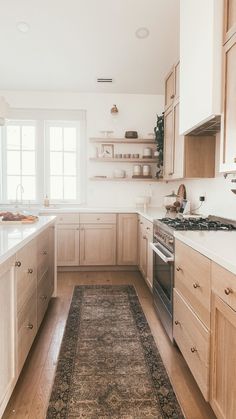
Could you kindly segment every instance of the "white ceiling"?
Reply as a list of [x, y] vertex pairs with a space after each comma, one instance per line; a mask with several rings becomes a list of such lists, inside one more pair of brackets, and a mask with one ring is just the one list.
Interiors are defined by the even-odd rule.
[[[179, 0], [0, 0], [0, 49], [1, 53], [0, 72], [0, 89], [21, 90], [60, 90], [88, 92], [163, 94], [164, 88], [163, 82], [164, 76], [178, 56], [179, 44]], [[147, 27], [151, 33], [147, 39], [137, 39], [134, 32], [140, 27]], [[114, 81], [113, 85], [101, 85], [96, 83], [96, 77], [112, 77]], [[23, 22], [30, 24], [30, 29], [28, 33], [20, 33], [16, 27], [17, 22]]]

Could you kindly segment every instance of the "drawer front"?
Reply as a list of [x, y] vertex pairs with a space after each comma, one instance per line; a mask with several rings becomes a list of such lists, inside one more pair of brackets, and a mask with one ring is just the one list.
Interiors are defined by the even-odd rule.
[[175, 246], [175, 287], [183, 296], [190, 305], [201, 321], [210, 329], [210, 308], [211, 286], [211, 261], [207, 258], [194, 250], [190, 247], [177, 240], [176, 239]]
[[37, 327], [39, 328], [40, 325], [42, 321], [48, 306], [49, 301], [51, 297], [53, 290], [53, 285], [51, 280], [50, 279], [49, 275], [49, 271], [46, 271], [43, 276], [39, 284], [38, 283], [37, 298]]
[[37, 266], [37, 276], [39, 282], [40, 280], [47, 269], [48, 269], [49, 265], [50, 258], [49, 251], [49, 228], [39, 235], [37, 243], [37, 257], [38, 261]]
[[57, 214], [57, 224], [79, 224], [80, 220], [80, 214], [76, 213], [72, 213], [70, 214]]
[[80, 223], [83, 224], [103, 223], [106, 224], [115, 224], [116, 222], [116, 214], [108, 213], [89, 213], [85, 214], [80, 214]]
[[213, 262], [212, 263], [212, 290], [224, 301], [234, 310], [236, 311], [236, 275], [228, 271], [224, 268]]
[[36, 289], [37, 271], [36, 246], [36, 240], [32, 240], [29, 244], [24, 247], [18, 252], [16, 256], [16, 264], [15, 268], [16, 278], [17, 300], [17, 311], [19, 312], [23, 306]]
[[34, 339], [37, 332], [37, 303], [36, 290], [30, 298], [26, 303], [18, 314], [17, 318], [18, 340], [18, 373], [20, 373], [32, 344]]
[[173, 332], [174, 338], [186, 361], [194, 377], [206, 400], [209, 400], [209, 361], [210, 339], [210, 334], [208, 331], [195, 315], [191, 309], [182, 298], [178, 292], [174, 289], [174, 321]]

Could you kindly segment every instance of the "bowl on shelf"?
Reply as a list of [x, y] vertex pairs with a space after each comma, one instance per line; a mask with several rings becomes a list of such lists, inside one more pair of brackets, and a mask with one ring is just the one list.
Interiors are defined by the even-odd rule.
[[125, 134], [125, 138], [130, 139], [136, 139], [138, 138], [138, 134], [137, 131], [126, 131]]

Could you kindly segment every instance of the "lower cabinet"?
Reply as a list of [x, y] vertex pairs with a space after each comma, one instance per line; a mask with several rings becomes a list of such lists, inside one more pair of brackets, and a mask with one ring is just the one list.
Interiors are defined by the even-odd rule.
[[0, 266], [0, 417], [1, 417], [14, 386], [16, 379], [15, 356], [15, 320], [14, 285], [14, 276], [13, 274], [14, 258], [10, 258]]
[[139, 261], [138, 265], [141, 272], [148, 286], [152, 289], [153, 283], [153, 252], [151, 248], [150, 249], [150, 244], [153, 240], [153, 223], [147, 220], [143, 217], [140, 217], [139, 222], [138, 234], [139, 244]]
[[213, 294], [212, 315], [212, 330], [211, 353], [211, 405], [217, 417], [221, 419], [235, 419], [236, 411], [236, 383], [235, 379], [236, 375], [236, 312], [222, 300], [217, 295]]
[[117, 265], [137, 265], [138, 261], [138, 221], [137, 214], [119, 214], [117, 222]]
[[85, 224], [80, 227], [80, 265], [85, 266], [98, 266], [100, 265], [105, 266], [116, 265], [116, 224]]
[[58, 225], [57, 230], [57, 266], [79, 266], [79, 225]]

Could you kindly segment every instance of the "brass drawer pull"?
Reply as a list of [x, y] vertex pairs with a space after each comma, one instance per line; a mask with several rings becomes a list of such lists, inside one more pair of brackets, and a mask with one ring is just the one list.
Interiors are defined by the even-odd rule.
[[43, 255], [47, 255], [49, 253], [47, 251], [43, 251]]
[[178, 272], [182, 270], [182, 268], [178, 266], [177, 268], [176, 266], [176, 269]]
[[193, 288], [195, 289], [200, 288], [200, 285], [197, 283], [193, 283]]
[[33, 273], [33, 269], [31, 268], [29, 268], [28, 271], [29, 274], [32, 274]]
[[177, 320], [175, 320], [175, 325], [180, 325], [180, 322]]
[[32, 330], [33, 328], [33, 324], [29, 323], [27, 326], [27, 330], [28, 329]]
[[193, 353], [197, 352], [197, 349], [195, 347], [191, 347], [191, 352]]
[[224, 291], [226, 295], [228, 295], [234, 292], [233, 291], [231, 288], [226, 288]]
[[16, 267], [20, 267], [21, 266], [21, 262], [20, 261], [16, 261], [15, 264]]

